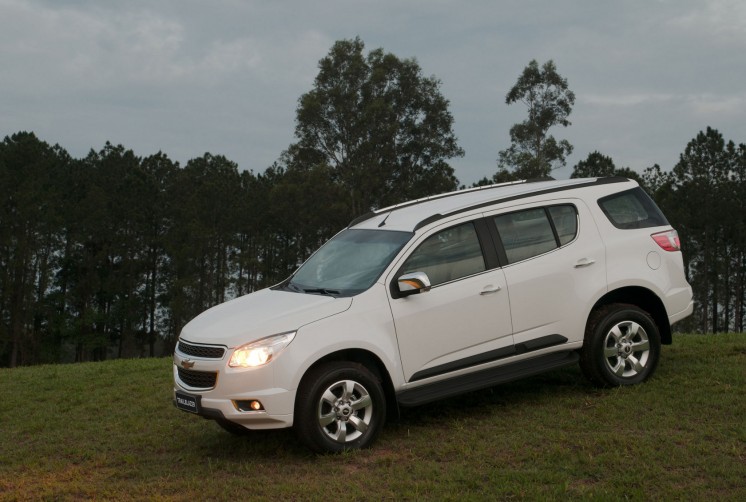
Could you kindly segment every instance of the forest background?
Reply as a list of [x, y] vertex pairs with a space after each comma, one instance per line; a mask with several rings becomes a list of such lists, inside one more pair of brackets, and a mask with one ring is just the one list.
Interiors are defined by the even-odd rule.
[[[415, 59], [401, 59], [378, 48], [365, 54], [361, 39], [337, 41], [320, 63], [313, 89], [297, 100], [296, 139], [262, 174], [243, 170], [223, 155], [207, 153], [181, 166], [162, 152], [142, 157], [123, 146], [110, 143], [82, 158], [72, 158], [62, 146], [49, 144], [28, 131], [5, 136], [0, 147], [0, 366], [8, 366], [168, 355], [183, 325], [208, 307], [276, 283], [288, 276], [309, 254], [357, 216], [377, 207], [462, 188], [447, 160], [464, 154], [452, 130], [453, 119], [436, 77], [424, 77]], [[686, 274], [695, 292], [695, 315], [676, 325], [679, 330], [701, 332], [744, 331], [746, 287], [746, 144], [724, 139], [716, 129], [706, 125], [684, 148], [675, 167], [652, 165], [640, 173], [614, 164], [614, 160], [596, 151], [574, 166], [572, 176], [624, 176], [637, 180], [657, 202], [681, 237]], [[551, 128], [567, 127], [575, 97], [553, 63], [530, 62], [506, 98], [506, 104], [525, 104], [528, 118], [511, 129], [510, 147], [499, 152], [495, 177], [474, 182], [471, 186], [550, 175], [552, 170], [562, 165], [573, 146], [548, 134]]]

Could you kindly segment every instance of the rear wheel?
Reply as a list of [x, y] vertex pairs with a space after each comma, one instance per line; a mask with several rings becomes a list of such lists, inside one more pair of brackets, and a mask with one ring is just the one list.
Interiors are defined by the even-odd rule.
[[373, 442], [385, 422], [386, 406], [384, 393], [379, 379], [363, 365], [351, 362], [333, 361], [312, 369], [304, 378], [298, 391], [294, 424], [299, 439], [315, 452], [337, 452], [350, 449], [365, 448]]
[[656, 369], [659, 359], [661, 347], [659, 330], [649, 314], [636, 306], [625, 304], [612, 304], [600, 308], [591, 314], [586, 330], [584, 343], [581, 353], [580, 365], [587, 378], [598, 386], [616, 386], [637, 384], [648, 379]]

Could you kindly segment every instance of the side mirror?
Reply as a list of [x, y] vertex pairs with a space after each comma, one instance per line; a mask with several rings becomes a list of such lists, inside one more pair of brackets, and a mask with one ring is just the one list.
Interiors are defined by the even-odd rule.
[[399, 292], [402, 297], [429, 291], [431, 287], [430, 281], [426, 273], [422, 272], [413, 272], [402, 275], [397, 281]]

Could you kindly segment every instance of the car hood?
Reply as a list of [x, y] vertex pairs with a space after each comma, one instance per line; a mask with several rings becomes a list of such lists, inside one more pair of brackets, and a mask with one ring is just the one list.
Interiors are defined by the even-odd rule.
[[352, 302], [352, 298], [337, 298], [319, 295], [296, 293], [278, 290], [264, 289], [212, 307], [189, 322], [182, 330], [180, 338], [186, 341], [197, 343], [225, 345], [230, 348], [236, 347], [264, 337], [296, 330], [302, 326], [342, 312], [348, 309]]

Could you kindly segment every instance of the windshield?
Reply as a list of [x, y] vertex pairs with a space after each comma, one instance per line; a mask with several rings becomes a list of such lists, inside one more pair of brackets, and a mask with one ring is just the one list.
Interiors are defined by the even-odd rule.
[[409, 232], [374, 230], [348, 229], [338, 234], [319, 249], [299, 268], [286, 284], [286, 287], [299, 292], [347, 296], [359, 293], [369, 288], [377, 279], [413, 234]]

